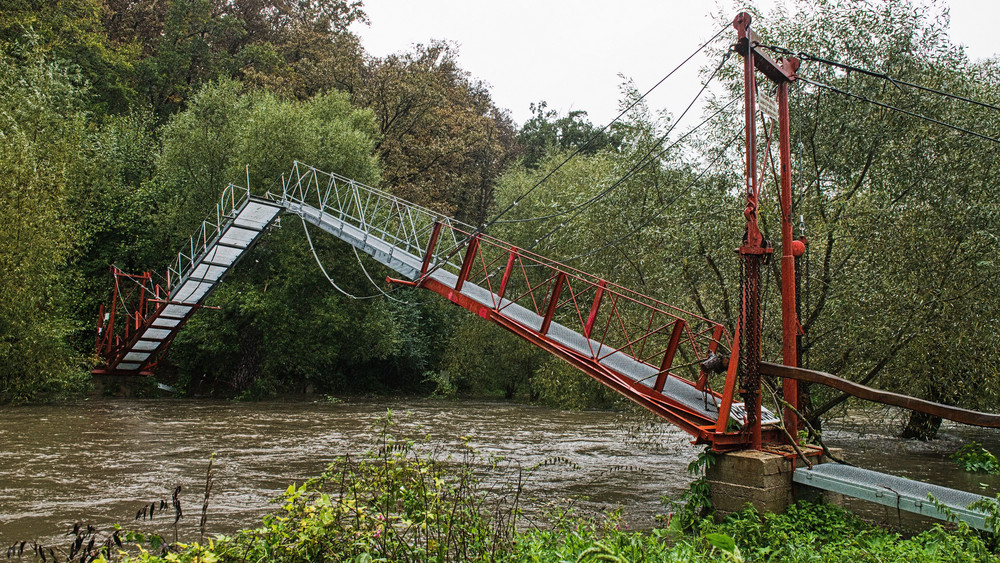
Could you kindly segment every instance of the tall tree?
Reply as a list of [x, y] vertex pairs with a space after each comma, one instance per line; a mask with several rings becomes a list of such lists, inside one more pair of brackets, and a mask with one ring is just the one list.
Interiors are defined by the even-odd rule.
[[4, 226], [0, 240], [0, 357], [0, 400], [17, 402], [83, 383], [85, 357], [71, 349], [67, 338], [74, 328], [70, 304], [74, 300], [66, 268], [78, 234], [78, 211], [73, 204], [81, 185], [90, 182], [87, 161], [95, 152], [88, 134], [84, 106], [86, 95], [80, 78], [36, 50], [17, 61], [0, 53], [0, 174], [5, 179], [0, 192], [0, 221]]
[[561, 117], [557, 111], [549, 109], [546, 101], [530, 104], [532, 116], [519, 130], [517, 140], [523, 152], [523, 165], [529, 168], [536, 168], [540, 161], [554, 146], [590, 155], [610, 147], [615, 148], [621, 143], [613, 128], [609, 133], [595, 126], [586, 118], [587, 112], [583, 110], [574, 110]]
[[409, 52], [370, 60], [348, 88], [356, 102], [375, 111], [381, 137], [376, 147], [384, 167], [383, 182], [393, 193], [475, 224], [483, 222], [493, 199], [492, 182], [515, 156], [513, 124], [508, 115], [493, 104], [485, 84], [474, 80], [457, 66], [455, 48], [444, 42], [433, 42], [427, 45], [417, 45]]

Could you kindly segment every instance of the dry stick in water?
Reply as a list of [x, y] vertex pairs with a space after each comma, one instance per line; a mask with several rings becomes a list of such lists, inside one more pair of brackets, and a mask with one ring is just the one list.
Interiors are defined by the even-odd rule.
[[206, 475], [206, 479], [202, 512], [200, 523], [200, 543], [204, 543], [207, 518], [207, 513], [212, 485], [214, 480], [213, 465], [215, 454], [214, 452], [210, 457]]
[[178, 485], [173, 492], [172, 499], [173, 507], [175, 510], [174, 533], [174, 543], [178, 543], [178, 522], [183, 516], [182, 510], [179, 498], [179, 494], [182, 489], [181, 485]]

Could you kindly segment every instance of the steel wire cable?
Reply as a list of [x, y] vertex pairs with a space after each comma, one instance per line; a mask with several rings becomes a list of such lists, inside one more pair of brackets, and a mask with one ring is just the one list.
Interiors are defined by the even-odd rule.
[[[646, 160], [670, 134], [683, 119], [705, 91], [711, 82], [728, 59], [732, 52], [727, 52], [720, 64], [704, 83], [701, 88], [677, 119], [671, 125], [665, 133], [659, 137], [646, 154], [640, 157], [638, 165], [640, 169], [647, 164]], [[526, 222], [555, 218], [589, 206], [619, 185], [620, 180], [610, 188], [577, 205], [555, 213], [544, 216], [539, 216], [523, 219], [515, 219], [495, 222], [500, 224]], [[627, 172], [626, 176], [635, 173], [634, 169]], [[656, 156], [658, 157], [667, 151], [662, 151]], [[677, 145], [676, 141], [672, 146]]]
[[410, 305], [410, 302], [399, 299], [392, 296], [388, 293], [395, 291], [395, 287], [389, 292], [384, 291], [373, 279], [364, 265], [356, 248], [354, 245], [350, 245], [361, 269], [365, 276], [375, 289], [383, 296], [391, 300], [404, 305]]
[[705, 119], [669, 145], [656, 154], [651, 156], [647, 153], [639, 162], [613, 184], [577, 208], [576, 212], [568, 219], [558, 225], [534, 242], [527, 250], [531, 250], [547, 239], [583, 213], [586, 209], [604, 197], [638, 172], [658, 159], [707, 123], [733, 105], [738, 100], [734, 99]]
[[798, 80], [851, 98], [870, 103], [877, 106], [923, 120], [992, 142], [1000, 144], [1000, 138], [991, 137], [959, 126], [936, 119], [901, 108], [841, 89], [831, 85], [809, 79], [802, 76], [798, 76]]
[[[550, 216], [514, 220], [500, 221], [500, 218], [514, 208], [521, 201], [546, 181], [558, 170], [576, 156], [594, 140], [625, 115], [665, 81], [674, 74], [707, 46], [713, 42], [724, 32], [729, 28], [728, 24], [722, 28], [711, 38], [705, 42], [643, 94], [624, 109], [617, 116], [595, 133], [588, 138], [585, 142], [541, 179], [520, 195], [510, 204], [482, 226], [481, 231], [496, 223], [500, 222], [505, 223], [526, 222], [550, 218]], [[558, 216], [572, 211], [567, 210], [553, 216]]]
[[1000, 112], [1000, 107], [981, 101], [898, 79], [887, 74], [873, 71], [860, 67], [824, 58], [804, 52], [795, 53], [787, 48], [777, 46], [761, 45], [762, 47], [783, 55], [795, 56], [803, 60], [808, 60], [837, 67], [845, 70], [883, 79], [895, 85], [900, 85], [939, 95], [945, 97], [969, 103]]
[[[479, 227], [474, 228], [466, 239], [466, 242], [470, 241], [496, 222], [505, 214], [515, 207], [519, 201], [528, 195], [543, 183], [571, 158], [581, 151], [578, 149], [559, 165], [531, 187], [519, 196], [510, 204], [491, 220]], [[697, 49], [669, 73], [659, 82], [645, 94], [624, 110], [613, 120], [600, 131], [594, 135], [596, 135], [603, 131], [609, 126], [620, 118], [638, 103], [656, 87], [685, 64], [698, 53], [720, 36], [729, 26], [725, 26], [710, 39], [697, 48]], [[466, 245], [463, 243], [458, 245], [447, 254], [444, 258], [429, 268], [427, 272], [421, 275], [416, 281], [418, 285], [445, 264]], [[653, 158], [657, 158], [663, 154], [724, 110], [735, 103], [735, 99], [722, 108], [707, 119], [703, 121], [665, 149], [661, 151]], [[733, 51], [727, 51], [721, 63], [712, 74], [705, 82], [693, 101], [689, 104], [688, 109], [707, 87], [708, 83], [713, 79]], [[613, 185], [607, 190], [598, 195], [596, 199], [592, 198], [595, 201], [612, 190], [636, 171], [642, 168], [637, 165], [628, 174]], [[593, 201], [589, 201], [583, 209], [575, 208], [566, 211], [568, 212], [577, 209], [581, 209], [566, 222], [573, 220], [582, 210], [589, 206]], [[551, 232], [541, 239], [537, 240], [529, 249], [534, 248], [542, 240], [552, 234]], [[650, 162], [641, 163], [643, 167]], [[666, 137], [664, 135], [659, 142], [661, 142]], [[565, 225], [565, 221], [557, 229]], [[665, 134], [669, 134], [673, 127]], [[655, 144], [651, 150], [655, 150]], [[674, 126], [680, 119], [679, 117]]]
[[311, 238], [306, 221], [300, 216], [305, 234], [312, 254], [316, 262], [327, 281], [339, 292], [349, 298], [355, 300], [362, 300], [373, 299], [382, 296], [377, 294], [365, 296], [357, 296], [350, 293], [343, 289], [332, 279], [323, 265], [316, 251]]
[[[707, 166], [702, 170], [694, 180], [667, 202], [662, 205], [641, 223], [630, 231], [590, 251], [560, 260], [559, 263], [567, 263], [593, 255], [615, 246], [647, 227], [665, 211], [671, 207], [681, 196], [687, 193], [713, 168], [724, 159], [725, 154], [742, 135], [744, 131], [740, 130], [726, 145], [717, 157]], [[702, 218], [720, 214], [719, 212], [699, 216]]]

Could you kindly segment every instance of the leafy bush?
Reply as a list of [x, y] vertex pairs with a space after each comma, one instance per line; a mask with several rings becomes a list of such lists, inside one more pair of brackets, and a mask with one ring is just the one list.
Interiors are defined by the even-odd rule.
[[360, 457], [346, 456], [332, 463], [323, 475], [298, 486], [290, 485], [283, 496], [281, 510], [264, 518], [261, 527], [240, 532], [230, 537], [221, 536], [207, 545], [176, 545], [177, 551], [158, 556], [143, 553], [137, 560], [153, 562], [275, 561], [284, 562], [343, 561], [490, 561], [500, 559], [513, 542], [522, 481], [507, 479], [508, 473], [497, 459], [483, 459], [470, 448], [459, 461], [418, 453], [415, 441], [392, 435], [393, 421], [391, 413], [377, 424], [378, 442]]
[[[850, 513], [830, 504], [799, 502], [782, 514], [761, 514], [750, 506], [718, 523], [704, 515], [708, 495], [698, 480], [682, 511], [674, 516], [668, 529], [629, 531], [616, 511], [599, 518], [581, 517], [569, 509], [557, 508], [549, 513], [547, 526], [521, 518], [522, 472], [513, 473], [496, 459], [484, 459], [470, 448], [457, 460], [421, 453], [416, 441], [394, 437], [391, 412], [376, 425], [377, 442], [361, 456], [340, 458], [320, 477], [299, 485], [290, 485], [281, 499], [281, 510], [264, 518], [261, 526], [204, 543], [162, 545], [159, 537], [144, 538], [124, 532], [120, 539], [146, 545], [151, 549], [132, 556], [114, 549], [114, 537], [97, 552], [123, 561], [201, 563], [260, 561], [295, 562], [328, 561], [364, 562], [379, 561], [456, 561], [562, 563], [573, 562], [801, 562], [888, 563], [997, 561], [980, 535], [962, 522], [951, 532], [938, 525], [909, 539], [867, 523]], [[706, 451], [690, 465], [696, 474], [714, 458]]]
[[997, 457], [987, 450], [980, 444], [976, 442], [971, 442], [964, 445], [949, 457], [966, 472], [980, 472], [992, 474], [1000, 473], [1000, 462]]

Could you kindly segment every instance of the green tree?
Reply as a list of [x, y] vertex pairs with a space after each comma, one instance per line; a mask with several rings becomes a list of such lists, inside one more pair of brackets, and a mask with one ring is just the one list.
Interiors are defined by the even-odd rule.
[[74, 328], [70, 304], [74, 298], [65, 265], [73, 253], [79, 225], [73, 203], [81, 184], [88, 183], [90, 172], [86, 163], [94, 148], [88, 137], [83, 100], [87, 96], [79, 78], [37, 50], [17, 61], [0, 53], [0, 174], [5, 180], [0, 193], [0, 221], [4, 225], [0, 246], [0, 332], [0, 400], [19, 402], [80, 384], [86, 358], [69, 347], [67, 338]]
[[[310, 246], [298, 220], [289, 215], [265, 237], [210, 299], [221, 311], [207, 311], [196, 316], [180, 334], [170, 357], [184, 380], [203, 389], [235, 389], [249, 397], [309, 385], [324, 392], [374, 391], [420, 386], [420, 379], [412, 376], [426, 371], [435, 352], [431, 333], [448, 321], [438, 305], [402, 304], [386, 299], [356, 300], [335, 291], [319, 271], [317, 259], [342, 288], [353, 295], [379, 294], [360, 272], [359, 259], [347, 245], [312, 228]], [[194, 226], [192, 219], [205, 213], [227, 182], [245, 182], [247, 165], [252, 182], [259, 191], [273, 184], [295, 159], [372, 184], [377, 182], [379, 169], [372, 150], [376, 132], [371, 112], [352, 108], [346, 95], [334, 92], [302, 102], [282, 100], [268, 93], [245, 93], [237, 82], [210, 83], [192, 98], [189, 107], [172, 118], [164, 128], [162, 154], [152, 183], [162, 199], [153, 227], [167, 249], [178, 248], [178, 240]], [[376, 280], [385, 276], [366, 258], [360, 260]], [[407, 301], [423, 298], [406, 293]]]
[[376, 148], [384, 167], [383, 182], [387, 189], [404, 198], [475, 224], [483, 222], [494, 199], [493, 181], [514, 158], [514, 128], [509, 116], [493, 104], [485, 84], [475, 80], [457, 66], [455, 49], [445, 42], [433, 42], [427, 45], [416, 45], [412, 51], [368, 61], [357, 76], [346, 75], [346, 79], [356, 81], [345, 86], [358, 104], [371, 109], [375, 113], [380, 135]]
[[533, 116], [518, 130], [517, 141], [523, 152], [523, 165], [529, 168], [537, 168], [540, 160], [554, 147], [565, 149], [591, 155], [608, 148], [617, 148], [621, 141], [613, 129], [609, 132], [595, 126], [586, 119], [587, 112], [583, 110], [574, 110], [562, 117], [554, 110], [549, 110], [547, 102], [543, 101], [529, 105]]
[[64, 1], [19, 0], [4, 3], [0, 10], [0, 47], [21, 64], [30, 64], [30, 57], [37, 51], [73, 66], [91, 86], [84, 94], [94, 104], [94, 108], [102, 112], [125, 112], [135, 97], [134, 66], [140, 55], [139, 49], [134, 43], [113, 41], [108, 38], [102, 22], [104, 4], [99, 0], [70, 0]]

